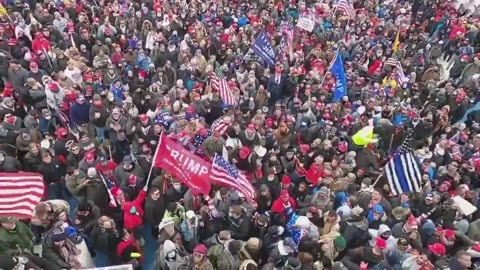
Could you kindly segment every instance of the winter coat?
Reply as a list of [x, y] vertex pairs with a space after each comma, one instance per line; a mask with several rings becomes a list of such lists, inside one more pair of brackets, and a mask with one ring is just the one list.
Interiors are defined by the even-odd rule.
[[22, 67], [19, 67], [18, 71], [17, 69], [16, 71], [11, 68], [8, 69], [8, 76], [9, 82], [11, 82], [14, 89], [19, 89], [23, 87], [24, 87], [28, 75], [28, 71]]
[[199, 263], [195, 263], [193, 259], [193, 256], [187, 256], [189, 257], [185, 257], [184, 260], [180, 266], [178, 266], [177, 270], [193, 270], [191, 269], [198, 270], [212, 270], [214, 269], [213, 266], [207, 257], [204, 257], [202, 261]]
[[66, 174], [65, 177], [65, 184], [68, 191], [79, 200], [85, 197], [85, 189], [86, 185], [82, 184], [86, 181], [86, 175], [82, 172], [81, 172], [77, 175], [71, 174]]
[[[124, 141], [126, 138], [126, 128], [127, 118], [123, 116], [121, 116], [118, 120], [114, 120], [111, 116], [107, 118], [105, 127], [107, 132], [109, 133], [111, 143], [115, 143], [118, 141]], [[114, 127], [116, 124], [120, 125], [120, 129], [115, 131]]]
[[40, 165], [42, 161], [41, 154], [40, 152], [35, 156], [33, 153], [29, 152], [24, 156], [23, 161], [23, 170], [29, 172], [37, 172]]
[[116, 261], [117, 256], [115, 251], [117, 246], [121, 239], [117, 231], [113, 229], [105, 229], [100, 227], [99, 225], [94, 226], [90, 235], [90, 239], [94, 247], [98, 250], [103, 252], [108, 255], [112, 263]]
[[20, 163], [17, 159], [14, 158], [6, 155], [4, 160], [0, 165], [0, 172], [17, 172], [21, 170], [22, 168], [21, 164]]
[[52, 162], [48, 164], [43, 162], [41, 163], [38, 169], [38, 172], [42, 175], [44, 180], [46, 184], [55, 183], [60, 183], [60, 182], [62, 178], [65, 174], [65, 167], [56, 160], [52, 158]]
[[[167, 240], [157, 251], [155, 255], [155, 259], [154, 268], [156, 270], [171, 270], [175, 269], [175, 270], [184, 262], [184, 258], [183, 258], [173, 242], [169, 240]], [[173, 250], [176, 250], [176, 256], [174, 261], [170, 261], [166, 260], [166, 255]]]
[[[105, 127], [105, 125], [109, 115], [108, 113], [108, 109], [104, 106], [103, 105], [99, 106], [92, 104], [91, 108], [90, 106], [89, 117], [89, 121], [96, 127]], [[99, 118], [95, 118], [95, 114], [97, 113], [101, 115], [100, 116]]]
[[249, 214], [245, 213], [239, 219], [235, 219], [231, 217], [229, 217], [229, 226], [228, 228], [230, 232], [232, 239], [247, 241], [250, 236], [249, 234], [250, 232], [250, 218]]
[[371, 247], [359, 247], [357, 248], [348, 250], [347, 255], [342, 259], [342, 263], [350, 270], [360, 270], [359, 264], [356, 262], [364, 261], [368, 263], [370, 267], [374, 267], [382, 262], [384, 258], [383, 254], [379, 255], [374, 254]]
[[221, 138], [217, 141], [216, 142], [212, 136], [210, 136], [204, 141], [202, 145], [206, 155], [210, 157], [214, 157], [216, 153], [217, 154], [222, 154], [223, 147], [225, 140], [222, 138]]
[[130, 176], [131, 175], [135, 175], [137, 178], [137, 182], [141, 182], [144, 181], [144, 173], [140, 166], [136, 164], [133, 164], [133, 168], [129, 171], [125, 171], [125, 170], [120, 163], [114, 171], [114, 177], [119, 185], [120, 186], [124, 186], [124, 187], [129, 185], [128, 180]]
[[365, 245], [369, 237], [368, 232], [368, 223], [366, 218], [362, 217], [359, 218], [355, 217], [355, 220], [347, 221], [342, 231], [342, 234], [346, 242], [346, 246], [352, 248], [356, 248]]
[[[30, 229], [25, 223], [21, 222], [16, 222], [16, 227], [14, 231], [10, 231], [4, 228], [5, 227], [0, 227], [0, 241], [2, 244], [0, 248], [0, 252], [3, 254], [7, 253], [11, 253], [18, 250], [18, 247], [32, 251], [33, 251], [33, 241], [34, 235]], [[2, 248], [6, 248], [6, 250], [2, 250]]]
[[151, 198], [151, 196], [148, 196], [145, 201], [144, 218], [144, 222], [145, 224], [149, 224], [155, 226], [159, 224], [163, 218], [166, 209], [165, 198], [162, 194], [156, 201]]
[[[374, 246], [374, 239], [382, 234], [386, 232], [391, 232], [390, 228], [386, 225], [385, 224], [381, 224], [378, 230], [370, 229], [369, 230], [369, 234], [372, 240], [369, 241], [370, 245], [370, 246]], [[397, 248], [397, 240], [394, 236], [390, 236], [387, 240], [386, 238], [387, 246], [385, 252], [391, 251], [395, 251]]]
[[[272, 206], [271, 211], [275, 213], [279, 213], [283, 215], [285, 218], [286, 219], [289, 214], [290, 213], [286, 213], [287, 208], [285, 208], [285, 204], [283, 203], [282, 198], [279, 198], [273, 202]], [[296, 202], [294, 198], [290, 197], [289, 200], [291, 211], [295, 211], [297, 207]]]
[[146, 192], [145, 190], [141, 190], [139, 194], [135, 199], [136, 200], [125, 202], [122, 206], [122, 207], [124, 214], [124, 227], [128, 229], [133, 229], [139, 227], [143, 222], [143, 214], [144, 216], [143, 204], [146, 196]]
[[[57, 110], [58, 110], [64, 99], [65, 95], [64, 91], [61, 88], [59, 91], [55, 92], [52, 91], [47, 88], [45, 91], [46, 98], [48, 106], [52, 109]], [[32, 98], [34, 98], [33, 95]]]
[[79, 125], [87, 124], [89, 122], [89, 118], [90, 104], [86, 102], [83, 104], [76, 103], [71, 106], [70, 111], [70, 119], [74, 124]]
[[207, 256], [214, 267], [214, 269], [231, 270], [238, 270], [240, 266], [241, 262], [238, 254], [234, 255], [228, 250], [229, 243], [233, 240], [229, 240], [222, 244], [219, 244], [209, 248], [207, 254]]

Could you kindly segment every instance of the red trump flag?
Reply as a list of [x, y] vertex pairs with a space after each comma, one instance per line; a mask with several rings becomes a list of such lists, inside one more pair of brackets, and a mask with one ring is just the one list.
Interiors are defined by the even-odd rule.
[[154, 165], [168, 171], [176, 178], [192, 190], [194, 194], [203, 194], [208, 195], [211, 187], [209, 179], [209, 175], [211, 164], [210, 164], [186, 149], [181, 145], [173, 141], [163, 134], [160, 137], [159, 144], [155, 158]]

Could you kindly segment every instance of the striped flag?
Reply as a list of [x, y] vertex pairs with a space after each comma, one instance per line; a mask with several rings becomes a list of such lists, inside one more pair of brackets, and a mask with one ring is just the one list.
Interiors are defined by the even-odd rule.
[[20, 219], [30, 219], [33, 215], [34, 209], [43, 197], [45, 188], [42, 175], [34, 173], [17, 172], [19, 173], [0, 173], [0, 217], [12, 217]]
[[356, 12], [350, 0], [340, 0], [338, 3], [337, 9], [344, 12], [348, 17], [352, 19], [355, 18], [356, 14]]
[[212, 85], [212, 88], [219, 92], [220, 97], [221, 97], [225, 104], [233, 106], [237, 106], [237, 100], [230, 87], [227, 81], [224, 77], [220, 77], [216, 74], [212, 72], [210, 76]]
[[239, 170], [220, 155], [215, 155], [210, 172], [210, 180], [217, 185], [230, 187], [242, 193], [248, 201], [253, 202], [255, 201], [254, 198], [255, 191], [250, 182], [246, 178], [245, 174]]
[[407, 192], [420, 192], [422, 187], [421, 185], [422, 177], [417, 161], [413, 154], [413, 150], [410, 145], [410, 141], [412, 140], [412, 135], [410, 131], [399, 149], [385, 166], [385, 173], [391, 190], [393, 195], [398, 195]]
[[395, 68], [396, 69], [395, 74], [395, 79], [400, 85], [404, 83], [409, 81], [409, 79], [405, 76], [401, 63], [397, 60], [393, 58], [390, 58], [385, 61], [385, 65], [391, 66]]
[[226, 131], [228, 127], [229, 127], [231, 123], [230, 122], [225, 120], [225, 117], [220, 117], [213, 122], [210, 129], [212, 133], [213, 132], [219, 132], [222, 136]]

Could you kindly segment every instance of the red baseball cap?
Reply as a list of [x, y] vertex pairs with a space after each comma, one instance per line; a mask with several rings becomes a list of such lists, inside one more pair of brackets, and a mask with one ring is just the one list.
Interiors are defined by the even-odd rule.
[[441, 256], [445, 254], [446, 253], [446, 249], [444, 245], [440, 243], [436, 243], [434, 244], [428, 245], [428, 250], [432, 252], [433, 254]]
[[94, 161], [95, 157], [94, 159], [94, 154], [90, 152], [86, 154], [85, 157], [85, 161], [90, 161], [88, 162]]
[[280, 197], [283, 198], [289, 198], [289, 195], [287, 190], [282, 190], [280, 194]]

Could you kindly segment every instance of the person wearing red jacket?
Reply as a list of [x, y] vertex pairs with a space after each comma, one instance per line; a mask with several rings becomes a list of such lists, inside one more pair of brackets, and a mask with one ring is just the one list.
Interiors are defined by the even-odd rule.
[[314, 158], [314, 163], [312, 164], [307, 172], [306, 177], [307, 181], [311, 183], [313, 187], [317, 186], [319, 182], [323, 179], [324, 175], [323, 156], [318, 156]]
[[289, 215], [290, 215], [297, 209], [297, 205], [295, 199], [289, 196], [288, 191], [284, 189], [280, 192], [280, 197], [273, 202], [271, 210], [275, 213], [279, 213], [283, 215], [286, 221], [287, 220], [288, 220]]
[[35, 52], [42, 51], [40, 52], [45, 52], [50, 50], [50, 44], [49, 40], [45, 38], [41, 32], [37, 32], [33, 41], [32, 42], [32, 51]]
[[123, 229], [123, 233], [122, 240], [117, 246], [117, 253], [122, 263], [128, 263], [134, 266], [138, 266], [138, 265], [143, 259], [141, 252], [141, 248], [138, 240], [136, 240], [132, 233], [126, 229]]
[[143, 205], [148, 187], [146, 184], [143, 189], [139, 193], [135, 199], [131, 201], [127, 201], [123, 192], [119, 187], [113, 187], [111, 191], [118, 204], [119, 204], [124, 214], [124, 228], [131, 230], [136, 228], [142, 225], [142, 223], [144, 212], [142, 205]]

